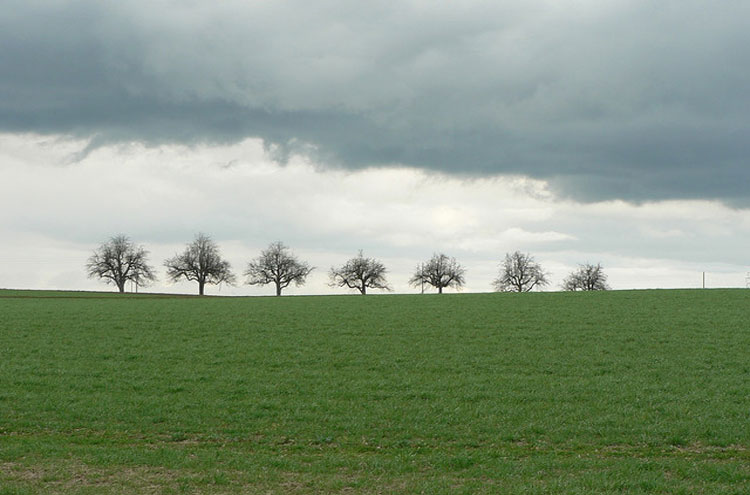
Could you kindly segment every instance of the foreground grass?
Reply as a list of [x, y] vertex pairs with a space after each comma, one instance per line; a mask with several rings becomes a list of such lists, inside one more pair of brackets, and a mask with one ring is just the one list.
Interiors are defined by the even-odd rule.
[[417, 296], [242, 298], [192, 298], [0, 291], [0, 495], [31, 493], [555, 493], [750, 493], [750, 290], [713, 290]]

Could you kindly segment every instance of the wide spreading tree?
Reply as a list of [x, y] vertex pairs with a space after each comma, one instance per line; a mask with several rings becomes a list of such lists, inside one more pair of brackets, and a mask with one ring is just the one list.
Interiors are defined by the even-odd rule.
[[564, 290], [571, 291], [590, 291], [607, 290], [610, 288], [607, 282], [607, 277], [603, 270], [601, 264], [595, 265], [588, 263], [582, 265], [575, 271], [569, 274], [563, 282], [562, 286]]
[[500, 272], [493, 284], [496, 290], [502, 292], [528, 292], [536, 288], [540, 288], [549, 284], [547, 274], [531, 255], [517, 251], [513, 253], [506, 254], [505, 258], [500, 267]]
[[386, 268], [381, 262], [373, 258], [366, 258], [360, 249], [358, 256], [352, 258], [340, 267], [332, 267], [329, 273], [331, 287], [346, 287], [358, 290], [362, 295], [366, 294], [368, 288], [375, 289], [392, 290], [385, 279]]
[[299, 261], [282, 242], [278, 241], [270, 244], [267, 249], [263, 250], [260, 256], [248, 264], [245, 274], [249, 285], [264, 285], [274, 283], [276, 290], [276, 295], [280, 296], [283, 289], [294, 283], [298, 286], [304, 285], [307, 276], [315, 269], [305, 262]]
[[86, 266], [89, 277], [101, 279], [116, 286], [120, 293], [124, 293], [126, 284], [129, 280], [139, 286], [146, 286], [157, 278], [148, 263], [148, 252], [142, 246], [137, 246], [125, 235], [120, 234], [112, 237], [96, 249], [89, 259]]
[[197, 282], [200, 295], [204, 295], [204, 289], [207, 284], [214, 285], [224, 283], [233, 284], [235, 280], [229, 262], [223, 259], [220, 254], [218, 245], [206, 234], [198, 233], [193, 242], [187, 245], [184, 251], [165, 261], [168, 277], [173, 281], [177, 281], [182, 278]]
[[414, 274], [409, 282], [412, 286], [418, 287], [427, 284], [437, 289], [439, 294], [442, 294], [444, 288], [451, 287], [459, 289], [465, 284], [465, 269], [457, 262], [455, 258], [450, 258], [446, 255], [441, 253], [439, 254], [434, 254], [430, 260], [418, 266]]

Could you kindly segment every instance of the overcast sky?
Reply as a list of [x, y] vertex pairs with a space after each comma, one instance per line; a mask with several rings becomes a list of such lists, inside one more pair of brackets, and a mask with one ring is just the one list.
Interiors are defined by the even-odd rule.
[[[710, 286], [745, 286], [750, 262], [750, 35], [750, 3], [743, 1], [547, 1], [435, 2], [57, 1], [5, 0], [0, 21], [0, 287], [88, 289], [106, 287], [85, 277], [83, 266], [91, 251], [113, 234], [124, 233], [151, 251], [152, 262], [159, 266], [201, 231], [212, 235], [238, 272], [270, 242], [282, 240], [318, 268], [307, 286], [289, 293], [344, 292], [327, 287], [326, 271], [362, 250], [389, 266], [391, 283], [398, 292], [414, 291], [405, 284], [416, 264], [438, 251], [455, 257], [467, 267], [467, 291], [487, 291], [505, 252], [530, 251], [552, 274], [553, 290], [579, 262], [602, 262], [614, 288], [698, 287], [704, 270]], [[273, 288], [221, 287], [221, 294], [262, 294]], [[153, 290], [193, 292], [191, 284], [168, 285], [163, 274]]]

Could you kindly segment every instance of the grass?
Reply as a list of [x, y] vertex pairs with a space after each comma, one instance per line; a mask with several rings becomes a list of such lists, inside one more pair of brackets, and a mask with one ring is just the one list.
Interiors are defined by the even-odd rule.
[[263, 298], [182, 297], [15, 291], [0, 291], [0, 495], [35, 493], [430, 493], [571, 493], [750, 494], [750, 290], [672, 290], [594, 293], [338, 296]]

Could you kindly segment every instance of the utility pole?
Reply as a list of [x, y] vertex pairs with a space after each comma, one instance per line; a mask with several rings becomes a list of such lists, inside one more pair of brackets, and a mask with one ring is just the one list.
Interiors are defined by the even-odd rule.
[[705, 270], [702, 274], [702, 288], [704, 289], [706, 288], [705, 283]]

